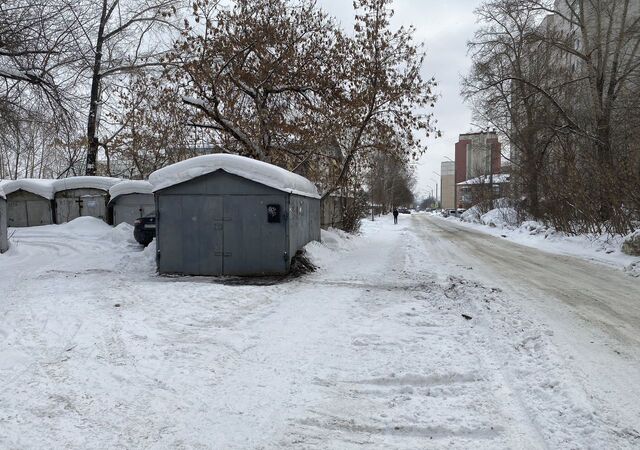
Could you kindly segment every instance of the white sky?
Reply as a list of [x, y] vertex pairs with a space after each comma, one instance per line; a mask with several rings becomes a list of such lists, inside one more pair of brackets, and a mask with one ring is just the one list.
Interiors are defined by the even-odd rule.
[[[426, 43], [427, 57], [423, 70], [423, 75], [426, 79], [434, 75], [439, 84], [437, 91], [440, 97], [433, 111], [438, 122], [437, 126], [443, 132], [443, 138], [427, 140], [428, 150], [418, 163], [416, 170], [418, 182], [416, 189], [419, 197], [428, 195], [440, 178], [432, 172], [440, 173], [440, 164], [447, 156], [453, 159], [455, 143], [459, 134], [472, 130], [470, 108], [464, 104], [460, 96], [460, 77], [467, 72], [470, 63], [467, 53], [467, 41], [471, 39], [476, 28], [474, 9], [481, 4], [481, 0], [395, 0], [393, 7], [395, 11], [393, 26], [412, 25], [416, 28], [415, 39]], [[352, 0], [318, 0], [319, 5], [326, 11], [340, 20], [345, 28], [350, 28], [353, 22]]]

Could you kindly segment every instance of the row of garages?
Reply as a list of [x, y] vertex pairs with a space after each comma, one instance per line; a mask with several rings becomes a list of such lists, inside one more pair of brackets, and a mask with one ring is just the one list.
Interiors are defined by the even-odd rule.
[[81, 216], [93, 216], [114, 224], [132, 221], [153, 211], [156, 215], [156, 256], [159, 272], [194, 275], [259, 275], [288, 273], [293, 255], [308, 242], [320, 239], [320, 197], [314, 184], [305, 178], [273, 165], [235, 155], [218, 154], [196, 157], [153, 172], [148, 181], [125, 181], [102, 177], [76, 177], [60, 180], [18, 180], [1, 183], [0, 189], [5, 191], [0, 200], [0, 224], [4, 223], [4, 235], [0, 229], [0, 245], [6, 249], [6, 227], [32, 226], [67, 222]]
[[154, 202], [150, 184], [146, 181], [122, 181], [116, 178], [102, 177], [89, 177], [85, 176], [54, 180], [32, 179], [24, 179], [0, 182], [0, 187], [3, 191], [6, 202], [6, 219], [8, 227], [25, 227], [65, 223], [82, 216], [92, 216], [116, 225], [123, 222], [131, 223], [142, 214], [153, 211]]

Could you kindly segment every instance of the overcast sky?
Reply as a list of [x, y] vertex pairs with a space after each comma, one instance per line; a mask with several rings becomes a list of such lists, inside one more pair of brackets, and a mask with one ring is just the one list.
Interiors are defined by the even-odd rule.
[[[474, 10], [482, 0], [395, 0], [393, 23], [395, 27], [402, 25], [414, 25], [416, 29], [416, 40], [425, 42], [427, 51], [427, 59], [423, 69], [424, 78], [435, 76], [439, 84], [437, 91], [440, 97], [434, 109], [439, 128], [443, 134], [442, 138], [429, 140], [427, 152], [418, 163], [416, 170], [418, 180], [417, 193], [421, 196], [427, 195], [431, 190], [435, 190], [435, 184], [440, 178], [432, 172], [440, 173], [440, 163], [447, 157], [454, 158], [454, 145], [459, 134], [472, 130], [470, 108], [464, 104], [460, 96], [460, 77], [467, 72], [469, 65], [466, 43], [471, 39], [476, 28]], [[319, 0], [319, 4], [330, 14], [338, 18], [344, 26], [350, 28], [353, 22], [352, 0]]]

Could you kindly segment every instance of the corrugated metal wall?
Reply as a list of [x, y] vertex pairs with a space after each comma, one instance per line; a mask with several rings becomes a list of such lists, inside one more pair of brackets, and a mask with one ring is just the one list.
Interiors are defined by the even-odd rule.
[[7, 222], [9, 227], [24, 227], [46, 225], [53, 224], [52, 202], [44, 197], [22, 190], [19, 190], [7, 195]]
[[55, 193], [55, 215], [57, 224], [68, 222], [82, 216], [90, 216], [98, 218], [108, 223], [107, 207], [108, 193], [100, 189], [86, 188], [81, 189], [69, 189]]
[[115, 226], [123, 222], [133, 225], [135, 220], [155, 211], [155, 203], [153, 194], [144, 194], [137, 193], [133, 194], [127, 194], [116, 197], [111, 204], [113, 208], [113, 225]]
[[[293, 249], [310, 236], [319, 236], [319, 200], [296, 196], [295, 216], [290, 213], [289, 194], [225, 172], [221, 170], [160, 191], [156, 192], [156, 205], [158, 213], [157, 232], [158, 268], [160, 273], [174, 273], [196, 275], [258, 275], [281, 274], [288, 272]], [[269, 207], [272, 211], [278, 211], [280, 215], [272, 215], [273, 220], [269, 221]]]
[[8, 248], [7, 223], [7, 202], [2, 198], [0, 198], [0, 253], [5, 252]]
[[309, 242], [315, 240], [320, 241], [320, 200], [302, 196], [294, 195], [290, 195], [289, 214], [289, 254], [291, 258], [296, 252]]

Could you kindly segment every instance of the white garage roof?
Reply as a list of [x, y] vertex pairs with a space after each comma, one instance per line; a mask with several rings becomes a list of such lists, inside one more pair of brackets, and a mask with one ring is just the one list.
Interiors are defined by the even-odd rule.
[[200, 176], [221, 170], [260, 183], [278, 190], [298, 195], [316, 198], [320, 198], [316, 187], [310, 180], [274, 165], [253, 159], [236, 155], [222, 154], [215, 154], [195, 157], [158, 170], [152, 173], [149, 178], [155, 192], [162, 189], [191, 180]]
[[114, 185], [109, 189], [109, 193], [112, 201], [119, 196], [123, 195], [132, 194], [152, 194], [153, 188], [150, 182], [145, 180], [123, 180]]
[[22, 179], [4, 181], [2, 184], [2, 189], [6, 195], [10, 194], [19, 190], [23, 190], [50, 200], [54, 198], [54, 180], [48, 179], [37, 179], [26, 178]]
[[76, 177], [72, 177], [60, 179], [54, 181], [54, 192], [58, 192], [71, 189], [81, 189], [85, 188], [96, 189], [107, 191], [114, 185], [121, 180], [117, 178], [94, 176], [78, 176]]

